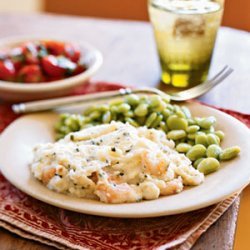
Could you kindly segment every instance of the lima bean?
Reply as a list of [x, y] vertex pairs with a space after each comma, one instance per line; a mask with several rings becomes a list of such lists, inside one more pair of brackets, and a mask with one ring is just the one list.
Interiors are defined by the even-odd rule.
[[125, 96], [125, 101], [130, 105], [134, 106], [138, 105], [140, 100], [139, 96], [134, 94], [130, 94], [130, 95]]
[[199, 124], [202, 119], [201, 117], [195, 117], [193, 118], [196, 124], [199, 125]]
[[213, 144], [211, 145], [207, 148], [207, 152], [206, 153], [207, 157], [210, 157], [218, 159], [221, 152], [222, 152], [222, 148], [221, 150], [220, 146], [216, 145], [217, 144]]
[[161, 101], [159, 105], [158, 106], [154, 108], [154, 111], [158, 112], [162, 112], [166, 107], [166, 103], [162, 101]]
[[161, 121], [160, 124], [159, 124], [161, 129], [166, 133], [168, 132], [168, 129], [166, 123], [163, 121]]
[[218, 160], [214, 158], [209, 157], [209, 158], [204, 159], [199, 163], [197, 167], [198, 171], [202, 172], [205, 175], [209, 174], [213, 172], [217, 171], [220, 166], [220, 164]]
[[186, 143], [180, 143], [176, 146], [176, 150], [180, 153], [186, 153], [190, 150], [192, 146]]
[[179, 110], [175, 113], [178, 117], [182, 118], [186, 118], [186, 117], [183, 111]]
[[112, 113], [113, 114], [114, 113], [118, 113], [118, 107], [116, 106], [112, 106], [111, 105], [110, 110]]
[[220, 144], [220, 140], [219, 137], [214, 134], [208, 134], [207, 137], [207, 141], [208, 145], [216, 144], [219, 145]]
[[153, 122], [151, 126], [154, 128], [156, 128], [160, 123], [163, 119], [163, 117], [160, 113]]
[[167, 137], [168, 139], [177, 140], [181, 139], [186, 137], [186, 132], [183, 130], [173, 130], [169, 132], [168, 131]]
[[240, 152], [240, 148], [237, 146], [232, 146], [234, 147], [230, 147], [225, 149], [220, 153], [219, 158], [222, 161], [224, 161], [232, 159], [236, 157]]
[[162, 112], [162, 116], [163, 115], [165, 119], [169, 117], [171, 115], [171, 111], [169, 109], [165, 108]]
[[207, 136], [203, 133], [197, 133], [195, 137], [195, 144], [203, 144], [201, 145], [207, 146], [208, 142], [207, 141]]
[[67, 126], [63, 125], [62, 127], [61, 125], [60, 132], [66, 135], [67, 134], [71, 132], [70, 128]]
[[169, 104], [171, 99], [170, 100], [170, 96], [164, 95], [165, 96], [161, 96], [162, 100], [167, 104]]
[[134, 116], [134, 115], [133, 111], [130, 110], [125, 113], [124, 114], [125, 117], [130, 117], [130, 118]]
[[111, 121], [112, 115], [111, 117], [111, 113], [112, 112], [108, 111], [104, 113], [102, 117], [102, 122], [107, 124], [108, 123]]
[[167, 103], [166, 108], [173, 112], [174, 110], [174, 109], [173, 105], [169, 104], [168, 105]]
[[201, 128], [197, 125], [192, 125], [188, 127], [187, 130], [188, 133], [195, 133]]
[[62, 124], [65, 120], [66, 119], [70, 116], [69, 114], [65, 113], [64, 113], [60, 115], [60, 121]]
[[219, 130], [217, 131], [215, 131], [215, 135], [217, 135], [219, 137], [222, 142], [223, 138], [224, 140], [225, 134], [223, 131]]
[[92, 106], [90, 107], [85, 110], [84, 110], [83, 114], [86, 116], [87, 116], [93, 111], [96, 109], [96, 106]]
[[75, 116], [74, 119], [71, 119], [69, 118], [65, 120], [65, 124], [68, 128], [69, 127], [70, 130], [75, 131], [79, 130], [80, 126], [79, 122]]
[[146, 103], [142, 103], [138, 105], [134, 111], [135, 115], [139, 117], [146, 116], [148, 113], [148, 105]]
[[102, 113], [98, 111], [94, 111], [90, 113], [89, 116], [92, 120], [94, 120], [100, 118], [101, 114]]
[[131, 106], [130, 105], [126, 103], [124, 103], [120, 104], [117, 108], [117, 112], [120, 113], [124, 113], [128, 112], [131, 108]]
[[202, 118], [202, 119], [198, 121], [198, 124], [201, 128], [208, 129], [213, 125], [216, 123], [216, 118], [212, 116], [204, 118]]
[[153, 107], [153, 108], [161, 105], [162, 99], [159, 95], [154, 95], [149, 97], [150, 102], [150, 106]]
[[154, 122], [157, 117], [157, 113], [155, 112], [151, 113], [150, 115], [146, 120], [145, 126], [146, 125], [148, 127], [150, 127], [153, 122]]
[[167, 126], [168, 124], [169, 129], [174, 130], [186, 130], [188, 126], [188, 123], [186, 119], [182, 118], [179, 117], [175, 115], [170, 115], [172, 116], [168, 117], [167, 122]]
[[189, 126], [194, 125], [196, 125], [196, 123], [192, 118], [188, 118], [190, 119], [187, 119], [188, 123]]
[[106, 104], [104, 104], [96, 107], [98, 111], [103, 112], [105, 112], [109, 110], [109, 106]]
[[201, 157], [203, 158], [200, 158], [194, 161], [193, 166], [193, 167], [197, 169], [199, 163], [204, 159], [206, 158]]
[[202, 157], [206, 155], [206, 149], [204, 145], [198, 144], [196, 145], [195, 145], [187, 152], [186, 156], [192, 161], [198, 160], [197, 159]]
[[208, 129], [202, 129], [199, 131], [206, 133], [204, 134], [214, 133], [215, 131], [214, 127], [212, 126]]
[[127, 122], [133, 126], [135, 127], [139, 127], [139, 125], [134, 119], [127, 117], [125, 119], [126, 123]]
[[181, 109], [183, 113], [184, 113], [186, 118], [189, 119], [192, 117], [190, 110], [185, 106], [182, 106]]
[[121, 99], [115, 99], [113, 100], [112, 100], [108, 103], [112, 106], [118, 105], [123, 103], [125, 102]]

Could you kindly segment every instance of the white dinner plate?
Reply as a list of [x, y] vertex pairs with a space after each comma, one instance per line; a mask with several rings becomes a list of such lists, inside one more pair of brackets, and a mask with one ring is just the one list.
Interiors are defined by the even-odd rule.
[[222, 163], [220, 169], [216, 172], [206, 176], [204, 183], [199, 186], [187, 188], [182, 192], [178, 194], [169, 196], [161, 197], [157, 200], [145, 201], [137, 203], [115, 204], [107, 204], [97, 201], [69, 196], [57, 193], [48, 189], [32, 176], [29, 165], [32, 159], [32, 147], [38, 143], [49, 142], [54, 140], [53, 127], [58, 117], [57, 113], [43, 113], [26, 115], [13, 122], [2, 134], [0, 138], [0, 163], [2, 174], [15, 186], [29, 195], [40, 200], [58, 207], [83, 213], [113, 217], [128, 217], [132, 218], [161, 216], [181, 213], [191, 211], [211, 205], [221, 201], [245, 187], [250, 181], [250, 133], [248, 128], [243, 124], [237, 120], [226, 114], [211, 108], [196, 103], [186, 104], [195, 116], [207, 116], [212, 115], [216, 117], [218, 122], [217, 128], [221, 129], [225, 132], [226, 136], [222, 143], [222, 147], [226, 147], [235, 145], [239, 145], [242, 149], [240, 156], [230, 161]]

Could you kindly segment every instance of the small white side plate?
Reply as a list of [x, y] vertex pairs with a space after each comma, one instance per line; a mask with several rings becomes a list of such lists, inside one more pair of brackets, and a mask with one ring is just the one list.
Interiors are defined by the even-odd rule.
[[230, 116], [211, 108], [201, 105], [192, 103], [187, 105], [195, 116], [206, 116], [213, 115], [217, 118], [218, 122], [217, 128], [222, 130], [227, 134], [221, 146], [225, 147], [235, 145], [239, 145], [242, 150], [240, 156], [233, 160], [223, 163], [220, 170], [206, 177], [205, 181], [202, 185], [189, 188], [178, 194], [160, 198], [156, 200], [125, 204], [106, 204], [96, 201], [77, 198], [57, 193], [48, 189], [38, 181], [32, 177], [29, 165], [32, 159], [32, 147], [38, 143], [53, 141], [54, 136], [53, 131], [54, 124], [58, 117], [57, 113], [44, 113], [27, 115], [18, 119], [9, 126], [3, 133], [0, 138], [0, 164], [2, 173], [11, 183], [24, 192], [33, 197], [50, 204], [63, 208], [83, 213], [113, 217], [128, 217], [132, 218], [161, 216], [174, 214], [191, 211], [211, 205], [221, 201], [245, 187], [250, 181], [250, 133], [248, 128], [243, 124]]

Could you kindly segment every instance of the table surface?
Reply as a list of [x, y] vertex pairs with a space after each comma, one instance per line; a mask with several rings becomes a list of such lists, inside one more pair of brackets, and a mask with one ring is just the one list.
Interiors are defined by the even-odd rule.
[[[51, 15], [27, 14], [17, 14], [5, 13], [0, 15], [0, 38], [19, 35], [45, 37], [65, 38], [69, 38], [77, 42], [86, 41], [100, 49], [104, 56], [104, 64], [94, 78], [96, 80], [104, 80], [138, 86], [157, 86], [160, 80], [160, 68], [158, 60], [151, 27], [147, 22], [139, 22], [97, 19], [71, 17]], [[232, 75], [221, 84], [199, 99], [204, 102], [226, 108], [232, 109], [246, 113], [250, 113], [250, 98], [248, 89], [250, 81], [250, 65], [249, 61], [250, 49], [250, 36], [247, 32], [226, 28], [221, 28], [219, 32], [210, 73], [214, 73], [226, 64], [231, 66], [236, 72]], [[239, 199], [229, 208], [229, 209], [198, 241], [193, 248], [197, 250], [224, 249], [232, 249], [238, 211]], [[10, 249], [29, 250], [55, 249], [35, 242], [23, 239], [0, 228], [0, 242], [1, 250], [12, 250]]]

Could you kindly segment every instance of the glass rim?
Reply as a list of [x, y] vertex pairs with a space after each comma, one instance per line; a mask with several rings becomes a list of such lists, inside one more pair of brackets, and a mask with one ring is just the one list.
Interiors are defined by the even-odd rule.
[[210, 11], [208, 12], [205, 11], [201, 12], [192, 13], [184, 12], [179, 11], [181, 10], [175, 11], [176, 10], [171, 10], [163, 6], [161, 6], [155, 3], [154, 0], [149, 0], [149, 5], [158, 9], [163, 10], [170, 13], [181, 15], [191, 15], [189, 16], [196, 15], [204, 15], [213, 14], [217, 12], [225, 10], [224, 9], [224, 4], [218, 3], [220, 7], [219, 9]]

